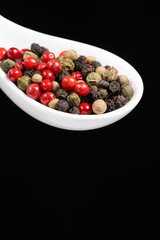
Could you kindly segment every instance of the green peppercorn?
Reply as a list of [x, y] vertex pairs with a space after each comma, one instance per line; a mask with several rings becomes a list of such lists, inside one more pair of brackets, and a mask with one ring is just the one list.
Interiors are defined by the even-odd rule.
[[3, 61], [1, 67], [3, 71], [7, 74], [10, 69], [13, 68], [14, 68], [15, 64], [15, 62], [14, 61], [10, 59], [7, 59]]
[[126, 85], [122, 85], [121, 90], [121, 95], [122, 95], [128, 100], [129, 100], [133, 97], [134, 93], [134, 91], [130, 84]]
[[75, 64], [74, 63], [70, 58], [63, 58], [60, 63], [61, 63], [62, 67], [63, 70], [72, 71], [74, 71]]
[[27, 88], [31, 83], [32, 81], [30, 77], [26, 76], [23, 76], [17, 79], [17, 87], [21, 90], [25, 92]]
[[24, 55], [23, 56], [23, 60], [24, 60], [29, 57], [33, 57], [37, 59], [39, 59], [39, 57], [34, 53], [30, 51], [25, 51]]
[[70, 107], [78, 106], [76, 107], [78, 107], [80, 103], [80, 101], [81, 101], [79, 96], [77, 96], [79, 95], [74, 92], [72, 92], [68, 95], [67, 100], [68, 102]]
[[99, 73], [95, 72], [92, 72], [88, 74], [86, 78], [86, 81], [89, 86], [94, 85], [98, 86], [99, 83], [101, 79], [101, 75]]
[[109, 81], [113, 81], [117, 80], [118, 76], [116, 69], [113, 67], [110, 68], [103, 72], [103, 79]]

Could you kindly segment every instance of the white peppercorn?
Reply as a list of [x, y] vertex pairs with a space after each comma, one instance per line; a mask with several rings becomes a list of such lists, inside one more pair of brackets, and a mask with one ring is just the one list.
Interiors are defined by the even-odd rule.
[[102, 113], [106, 112], [107, 108], [107, 105], [105, 101], [101, 99], [98, 99], [94, 101], [92, 105], [92, 109], [95, 114], [104, 114]]
[[53, 109], [56, 109], [56, 105], [59, 100], [58, 98], [56, 98], [52, 99], [49, 103], [48, 106]]
[[35, 73], [32, 77], [32, 82], [37, 83], [41, 83], [43, 78], [42, 79], [42, 75], [41, 74]]

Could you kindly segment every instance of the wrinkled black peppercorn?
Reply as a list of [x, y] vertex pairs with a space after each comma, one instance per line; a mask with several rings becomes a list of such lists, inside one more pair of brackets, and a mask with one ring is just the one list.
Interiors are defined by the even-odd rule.
[[99, 85], [98, 83], [98, 87], [104, 88], [105, 89], [109, 87], [109, 82], [104, 80], [100, 80]]
[[121, 95], [119, 95], [115, 97], [115, 103], [118, 109], [119, 108], [123, 106], [127, 103], [127, 101], [125, 97]]
[[69, 109], [69, 113], [76, 114], [80, 114], [80, 111], [78, 107], [75, 106]]
[[81, 72], [84, 77], [84, 78], [90, 73], [95, 71], [95, 68], [93, 66], [89, 64], [85, 64], [82, 69]]
[[118, 81], [113, 81], [111, 82], [110, 82], [109, 86], [109, 90], [113, 93], [117, 92], [120, 88], [120, 85]]
[[23, 74], [26, 76], [30, 77], [31, 79], [33, 75], [37, 73], [40, 74], [42, 73], [38, 71], [37, 71], [34, 69], [31, 70], [27, 69], [26, 69]]
[[37, 56], [41, 57], [44, 52], [48, 51], [48, 49], [39, 45], [40, 44], [32, 43], [31, 46], [31, 51], [37, 55]]
[[55, 79], [61, 86], [62, 80], [65, 76], [66, 76], [71, 74], [66, 70], [62, 70], [59, 74], [57, 74]]
[[82, 55], [78, 58], [79, 59], [73, 60], [73, 61], [75, 65], [74, 71], [75, 70], [76, 71], [81, 71], [84, 65], [85, 65], [85, 61], [86, 57]]
[[92, 61], [91, 64], [95, 69], [100, 66], [102, 66], [100, 62], [98, 61]]
[[59, 100], [56, 104], [56, 109], [60, 111], [66, 112], [69, 108], [69, 105], [67, 101], [63, 100]]
[[56, 92], [56, 94], [57, 98], [66, 100], [68, 95], [68, 93], [66, 92], [67, 91], [61, 88], [59, 88]]
[[[95, 92], [92, 94], [92, 98], [94, 102], [95, 100], [97, 100], [97, 99], [103, 99], [103, 100], [106, 100], [106, 99], [108, 96], [107, 92], [106, 93], [102, 91], [97, 91], [97, 92]], [[104, 90], [104, 89], [103, 89]], [[107, 91], [107, 90], [106, 91]]]
[[107, 111], [110, 112], [116, 109], [116, 107], [115, 103], [113, 99], [107, 99], [106, 104], [107, 102]]

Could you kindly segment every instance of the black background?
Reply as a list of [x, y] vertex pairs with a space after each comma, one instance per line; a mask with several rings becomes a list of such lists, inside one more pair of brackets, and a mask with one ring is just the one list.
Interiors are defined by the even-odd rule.
[[[91, 239], [95, 237], [99, 239], [106, 238], [111, 234], [110, 240], [118, 236], [124, 238], [147, 237], [151, 239], [158, 230], [158, 217], [159, 213], [157, 191], [153, 191], [152, 180], [156, 183], [156, 175], [152, 178], [152, 161], [155, 157], [154, 138], [153, 133], [157, 134], [152, 121], [154, 117], [150, 114], [153, 110], [152, 85], [153, 71], [149, 71], [151, 64], [153, 44], [151, 42], [157, 17], [154, 5], [145, 1], [133, 2], [82, 2], [67, 2], [55, 3], [42, 1], [34, 3], [27, 2], [2, 4], [0, 11], [1, 15], [21, 25], [44, 33], [88, 43], [105, 49], [120, 56], [133, 65], [142, 77], [144, 84], [144, 93], [140, 102], [132, 112], [121, 120], [109, 126], [94, 130], [77, 132], [59, 129], [41, 123], [25, 113], [12, 103], [4, 93], [0, 90], [1, 126], [1, 161], [5, 166], [1, 166], [1, 226], [6, 235], [10, 234], [23, 237], [34, 231], [34, 236], [43, 236], [47, 239]], [[152, 213], [157, 213], [154, 219]]]

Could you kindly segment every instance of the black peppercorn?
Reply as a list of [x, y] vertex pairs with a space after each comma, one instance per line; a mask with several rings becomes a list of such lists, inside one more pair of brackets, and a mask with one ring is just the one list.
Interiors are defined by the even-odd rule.
[[62, 70], [59, 74], [57, 74], [55, 79], [61, 86], [62, 80], [65, 76], [66, 76], [71, 74], [66, 70]]
[[126, 98], [122, 95], [119, 95], [115, 97], [115, 103], [117, 107], [118, 108], [119, 108], [125, 105], [127, 102]]
[[65, 112], [69, 109], [69, 105], [67, 101], [65, 100], [59, 100], [56, 104], [56, 108], [57, 110]]
[[106, 100], [107, 106], [107, 111], [110, 112], [116, 109], [116, 107], [115, 103], [113, 99], [108, 99]]
[[68, 94], [69, 93], [65, 92], [67, 91], [61, 88], [59, 88], [56, 92], [56, 94], [57, 98], [61, 99], [65, 99], [66, 101]]
[[78, 107], [75, 106], [69, 109], [69, 113], [76, 114], [80, 114], [80, 111]]
[[27, 76], [31, 78], [32, 78], [33, 75], [37, 73], [40, 74], [42, 73], [38, 71], [37, 71], [34, 69], [28, 70], [30, 69], [26, 69], [23, 74], [25, 75], [23, 76]]
[[120, 85], [118, 81], [111, 81], [109, 85], [109, 90], [113, 93], [117, 92], [120, 88]]
[[102, 66], [100, 62], [98, 61], [92, 61], [91, 64], [95, 69], [100, 66]]
[[92, 65], [88, 64], [85, 64], [82, 69], [81, 72], [85, 79], [86, 77], [89, 73], [90, 73], [95, 71], [95, 69]]
[[37, 56], [41, 57], [44, 52], [48, 51], [48, 49], [39, 45], [40, 44], [32, 43], [31, 46], [31, 51], [37, 55]]
[[104, 88], [105, 89], [109, 87], [109, 82], [104, 80], [100, 80], [99, 85], [98, 83], [98, 87]]
[[75, 65], [75, 69], [74, 67], [75, 71], [81, 71], [84, 65], [85, 65], [85, 61], [86, 57], [82, 55], [79, 57], [79, 58], [73, 61]]

